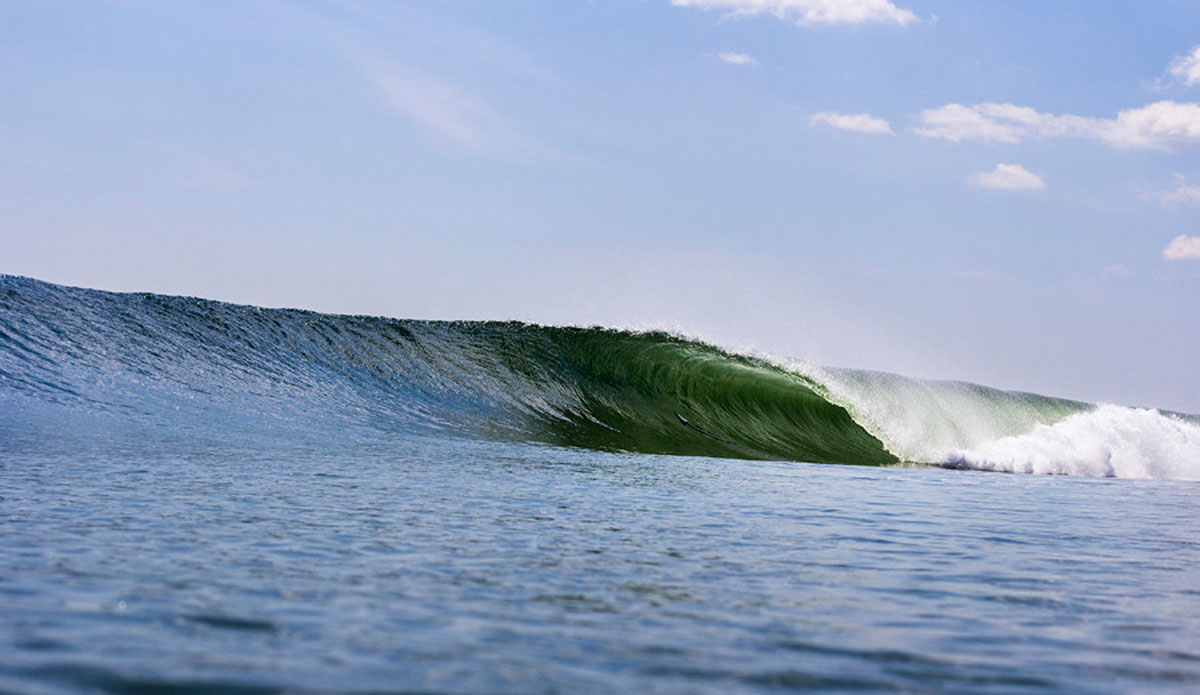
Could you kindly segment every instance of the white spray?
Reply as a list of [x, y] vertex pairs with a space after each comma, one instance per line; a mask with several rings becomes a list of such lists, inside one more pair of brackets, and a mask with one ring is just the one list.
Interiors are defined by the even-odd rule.
[[1200, 480], [1200, 424], [1192, 419], [1158, 411], [1103, 404], [1098, 406], [1029, 394], [1003, 391], [961, 382], [925, 381], [884, 373], [824, 368], [789, 362], [786, 367], [821, 384], [830, 399], [846, 408], [859, 423], [902, 460], [993, 471], [1090, 476]]

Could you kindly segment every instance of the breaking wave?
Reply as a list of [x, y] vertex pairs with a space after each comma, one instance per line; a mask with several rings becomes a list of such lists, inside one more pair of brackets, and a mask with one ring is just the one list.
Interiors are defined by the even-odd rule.
[[14, 440], [23, 433], [51, 431], [56, 418], [98, 417], [166, 430], [200, 422], [213, 436], [274, 429], [344, 433], [359, 428], [539, 442], [553, 445], [657, 453], [878, 465], [904, 462], [999, 471], [1101, 476], [1200, 479], [1200, 422], [1195, 417], [1004, 391], [967, 383], [918, 380], [875, 372], [826, 368], [737, 353], [668, 333], [491, 322], [401, 320], [240, 306], [199, 299], [140, 293], [122, 294], [59, 286], [25, 278], [0, 275], [0, 436]]

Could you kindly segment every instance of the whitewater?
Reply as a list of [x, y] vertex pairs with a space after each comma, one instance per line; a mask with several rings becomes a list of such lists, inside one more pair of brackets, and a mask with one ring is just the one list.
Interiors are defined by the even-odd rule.
[[833, 401], [843, 404], [862, 425], [886, 443], [887, 449], [902, 460], [992, 471], [1129, 478], [1200, 479], [1200, 422], [1195, 416], [1103, 403], [1094, 405], [1018, 392], [1008, 392], [968, 383], [912, 379], [892, 374], [851, 370], [836, 370], [786, 362], [788, 367], [811, 377], [823, 386]]

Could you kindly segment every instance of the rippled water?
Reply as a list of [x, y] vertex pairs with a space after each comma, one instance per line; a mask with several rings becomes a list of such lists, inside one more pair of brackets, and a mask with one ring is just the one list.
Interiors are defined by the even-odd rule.
[[0, 452], [0, 690], [11, 692], [260, 692], [593, 693], [885, 692], [1040, 693], [1196, 692], [1200, 684], [1200, 490], [1194, 483], [1021, 476], [924, 468], [874, 468], [610, 453], [527, 444], [360, 433], [313, 436], [284, 432], [272, 439], [169, 438], [152, 428], [53, 433], [25, 429], [10, 409]]

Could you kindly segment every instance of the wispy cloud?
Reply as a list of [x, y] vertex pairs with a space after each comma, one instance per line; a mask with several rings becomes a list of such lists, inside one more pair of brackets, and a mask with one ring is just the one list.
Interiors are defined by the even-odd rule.
[[982, 188], [1012, 190], [1035, 190], [1045, 188], [1045, 182], [1039, 177], [1018, 164], [1009, 164], [999, 163], [992, 171], [976, 173], [968, 178], [968, 183], [973, 186]]
[[717, 52], [717, 58], [723, 62], [730, 64], [744, 66], [754, 66], [758, 65], [758, 61], [748, 54], [736, 52]]
[[860, 114], [842, 114], [834, 112], [821, 112], [812, 116], [809, 121], [810, 125], [825, 124], [838, 129], [871, 134], [895, 134], [887, 120], [864, 113]]
[[1185, 86], [1189, 86], [1200, 83], [1200, 44], [1189, 53], [1175, 58], [1168, 68], [1168, 74], [1177, 81], [1182, 82]]
[[766, 14], [802, 25], [851, 25], [871, 22], [904, 25], [918, 20], [917, 16], [909, 10], [896, 7], [890, 0], [670, 0], [674, 6], [723, 11], [732, 16], [750, 16]]
[[[364, 95], [430, 138], [471, 153], [493, 155], [529, 154], [556, 156], [554, 152], [522, 131], [506, 109], [516, 108], [510, 100], [490, 101], [472, 86], [472, 80], [484, 74], [489, 85], [501, 81], [533, 81], [548, 89], [561, 84], [557, 75], [547, 70], [517, 46], [470, 26], [448, 20], [437, 13], [399, 3], [371, 3], [349, 2], [340, 4], [345, 12], [331, 13], [319, 9], [284, 5], [287, 11], [319, 33], [340, 56]], [[438, 66], [438, 56], [455, 55], [459, 72], [452, 78]], [[483, 65], [485, 72], [463, 70], [462, 65]]]
[[1183, 184], [1171, 191], [1152, 194], [1150, 197], [1158, 199], [1163, 206], [1184, 205], [1200, 205], [1200, 186], [1186, 184]]
[[1106, 267], [1103, 274], [1114, 277], [1127, 277], [1132, 273], [1126, 266], [1119, 264], [1114, 264]]
[[509, 129], [507, 124], [489, 105], [449, 82], [430, 74], [402, 66], [376, 63], [366, 68], [366, 75], [374, 88], [377, 98], [388, 108], [426, 130], [439, 136], [466, 150], [484, 152], [491, 148], [499, 132]]
[[1112, 119], [1042, 113], [1032, 108], [1004, 103], [986, 103], [970, 106], [950, 104], [920, 112], [921, 126], [914, 131], [923, 136], [958, 142], [972, 140], [989, 142], [1016, 143], [1026, 139], [1061, 137], [1076, 137], [1097, 140], [1118, 148], [1148, 148], [1170, 150], [1185, 146], [1200, 144], [1200, 104], [1160, 101], [1138, 108], [1121, 111]]
[[1162, 252], [1163, 258], [1169, 261], [1200, 260], [1200, 237], [1195, 237], [1184, 235], [1179, 235], [1173, 239]]

